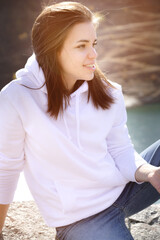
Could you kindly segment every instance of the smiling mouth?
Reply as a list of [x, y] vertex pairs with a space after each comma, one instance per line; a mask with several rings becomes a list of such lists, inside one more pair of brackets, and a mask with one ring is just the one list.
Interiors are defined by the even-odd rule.
[[87, 64], [89, 65], [85, 65], [83, 66], [89, 68], [87, 69], [95, 70], [96, 68], [95, 64]]

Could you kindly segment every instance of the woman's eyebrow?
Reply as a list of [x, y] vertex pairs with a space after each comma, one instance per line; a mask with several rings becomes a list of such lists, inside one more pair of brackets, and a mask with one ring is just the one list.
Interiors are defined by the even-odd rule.
[[[86, 42], [87, 43], [91, 41], [83, 39], [78, 41], [77, 42], [77, 43], [82, 42]], [[97, 42], [97, 39], [95, 39], [94, 42]]]

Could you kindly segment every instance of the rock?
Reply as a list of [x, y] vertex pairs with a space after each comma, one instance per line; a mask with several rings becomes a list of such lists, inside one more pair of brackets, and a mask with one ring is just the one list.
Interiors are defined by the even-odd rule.
[[[34, 202], [32, 201], [28, 201], [24, 202], [15, 202], [11, 204], [6, 220], [5, 226], [3, 232], [4, 240], [37, 240], [35, 239], [42, 240], [54, 240], [55, 238], [56, 232], [55, 228], [47, 227], [42, 218]], [[134, 215], [127, 219], [126, 218], [126, 223], [132, 234], [135, 240], [160, 240], [160, 204], [155, 204], [138, 213]]]
[[159, 240], [160, 238], [160, 204], [154, 204], [142, 211], [130, 217], [127, 222], [129, 228], [135, 240]]
[[153, 225], [155, 223], [160, 224], [160, 217], [159, 213], [160, 209], [160, 207], [157, 203], [157, 205], [153, 205], [146, 209], [141, 212], [138, 213], [134, 215], [129, 218], [131, 220], [129, 221], [133, 223], [133, 224], [137, 222], [142, 223], [146, 223], [150, 225]]
[[145, 223], [136, 223], [138, 224], [134, 224], [131, 228], [131, 232], [134, 237], [135, 240], [159, 240], [160, 238], [160, 226], [156, 224], [156, 225], [151, 226]]

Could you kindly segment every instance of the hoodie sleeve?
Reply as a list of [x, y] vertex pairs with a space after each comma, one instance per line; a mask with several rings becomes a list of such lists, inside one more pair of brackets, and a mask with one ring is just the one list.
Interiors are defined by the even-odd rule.
[[125, 178], [130, 181], [136, 182], [135, 177], [135, 173], [138, 167], [142, 166], [141, 165], [146, 163], [146, 161], [135, 151], [129, 135], [127, 125], [126, 127], [127, 117], [126, 109], [125, 107], [123, 95], [121, 90], [116, 91], [118, 92], [116, 99], [115, 108], [115, 117], [113, 125], [111, 129], [107, 138], [108, 151], [109, 151], [115, 162], [117, 167]]
[[0, 93], [0, 204], [8, 204], [12, 202], [16, 188], [20, 172], [23, 168], [24, 156], [23, 145], [24, 147], [24, 136], [25, 136], [23, 128], [22, 123], [15, 109], [12, 104], [7, 97], [5, 91]]

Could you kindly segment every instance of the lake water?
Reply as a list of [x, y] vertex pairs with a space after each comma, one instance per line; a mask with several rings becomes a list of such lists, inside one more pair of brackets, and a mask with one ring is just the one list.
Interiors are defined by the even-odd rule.
[[[131, 138], [135, 148], [139, 153], [145, 149], [147, 147], [159, 139], [160, 139], [160, 102], [159, 104], [155, 104], [142, 106], [133, 108], [131, 108], [127, 110], [128, 118], [127, 124]], [[156, 203], [160, 203], [160, 199], [159, 201]]]
[[155, 104], [142, 106], [133, 108], [131, 108], [127, 110], [128, 118], [127, 124], [131, 138], [134, 144], [135, 148], [139, 153], [142, 151], [151, 144], [157, 140], [160, 139], [160, 102], [159, 104]]
[[[128, 121], [127, 123], [129, 131], [131, 138], [136, 150], [140, 153], [142, 151], [148, 146], [160, 138], [160, 104], [154, 104], [152, 105], [147, 105], [128, 109], [127, 111], [128, 117]], [[20, 181], [19, 181], [17, 190], [14, 199], [14, 201], [31, 200], [33, 199], [31, 195], [25, 182], [23, 174], [21, 174]]]

